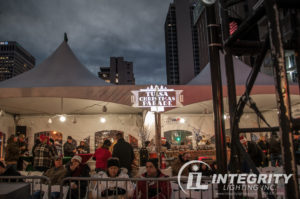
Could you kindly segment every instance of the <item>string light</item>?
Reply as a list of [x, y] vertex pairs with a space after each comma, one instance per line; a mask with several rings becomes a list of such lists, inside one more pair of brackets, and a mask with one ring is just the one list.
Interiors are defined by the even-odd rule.
[[61, 122], [65, 122], [66, 121], [66, 117], [63, 115], [61, 115], [59, 119]]
[[106, 119], [102, 117], [101, 116], [100, 121], [101, 123], [105, 123], [106, 121]]

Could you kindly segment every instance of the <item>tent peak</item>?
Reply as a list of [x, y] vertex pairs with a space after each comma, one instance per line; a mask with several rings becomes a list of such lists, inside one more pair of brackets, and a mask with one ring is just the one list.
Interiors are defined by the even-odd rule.
[[64, 40], [67, 44], [68, 40], [67, 33], [65, 31], [64, 36]]

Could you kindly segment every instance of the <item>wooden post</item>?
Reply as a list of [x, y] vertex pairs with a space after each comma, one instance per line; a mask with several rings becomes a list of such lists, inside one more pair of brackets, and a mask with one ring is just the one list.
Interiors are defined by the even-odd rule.
[[161, 114], [157, 112], [155, 112], [155, 129], [156, 145], [156, 150], [159, 162], [159, 166], [160, 164], [160, 160], [161, 144]]

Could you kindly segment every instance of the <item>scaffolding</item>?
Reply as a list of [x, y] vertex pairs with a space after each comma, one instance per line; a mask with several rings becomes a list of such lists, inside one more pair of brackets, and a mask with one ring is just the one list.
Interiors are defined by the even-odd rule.
[[[239, 139], [240, 133], [264, 132], [279, 131], [281, 138], [281, 143], [284, 173], [294, 175], [285, 186], [285, 194], [286, 198], [300, 198], [297, 177], [297, 170], [293, 144], [293, 134], [300, 129], [299, 127], [300, 121], [292, 118], [289, 89], [289, 85], [285, 63], [284, 49], [289, 48], [295, 51], [298, 76], [299, 92], [300, 90], [300, 34], [296, 27], [300, 25], [296, 16], [292, 17], [292, 38], [288, 41], [284, 41], [281, 26], [280, 13], [282, 9], [289, 10], [293, 10], [295, 15], [300, 8], [300, 0], [261, 0], [257, 1], [252, 12], [242, 20], [234, 32], [230, 32], [230, 27], [229, 18], [232, 7], [248, 0], [220, 0], [212, 6], [206, 6], [206, 13], [209, 53], [210, 57], [214, 110], [214, 120], [216, 141], [217, 163], [219, 169], [219, 173], [224, 173], [228, 172], [225, 157], [223, 153], [226, 149], [224, 137], [223, 101], [219, 99], [223, 99], [220, 70], [219, 55], [219, 50], [223, 50], [225, 57], [226, 70], [228, 93], [228, 102], [230, 118], [231, 146], [230, 169], [232, 173], [241, 173], [241, 157], [245, 160], [254, 174], [260, 174], [254, 163], [242, 145]], [[270, 126], [262, 128], [251, 128], [243, 129], [239, 128], [239, 122], [242, 116], [246, 104], [250, 103], [252, 108], [258, 116], [267, 123], [251, 99], [250, 94], [260, 70], [263, 62], [268, 51], [271, 52], [273, 70], [274, 75], [279, 126], [274, 128]], [[237, 103], [236, 87], [232, 56], [235, 55], [241, 56], [255, 53], [255, 58], [252, 69], [246, 84], [246, 90]], [[264, 18], [268, 22], [267, 31], [264, 39], [250, 40], [245, 39], [248, 34], [256, 27], [258, 22]], [[271, 190], [265, 189], [268, 198], [276, 198]], [[221, 28], [215, 23], [219, 16]], [[219, 14], [217, 17], [214, 10], [219, 9]], [[223, 198], [229, 198], [228, 194], [224, 194]], [[222, 39], [218, 36], [221, 31]], [[235, 198], [239, 198], [238, 193]]]

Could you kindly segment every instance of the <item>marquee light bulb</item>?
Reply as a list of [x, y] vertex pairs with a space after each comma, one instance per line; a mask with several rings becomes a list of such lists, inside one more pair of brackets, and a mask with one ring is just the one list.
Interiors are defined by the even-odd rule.
[[48, 120], [49, 125], [50, 124], [52, 124], [52, 119], [50, 117]]
[[185, 119], [184, 118], [180, 118], [180, 123], [185, 123]]

